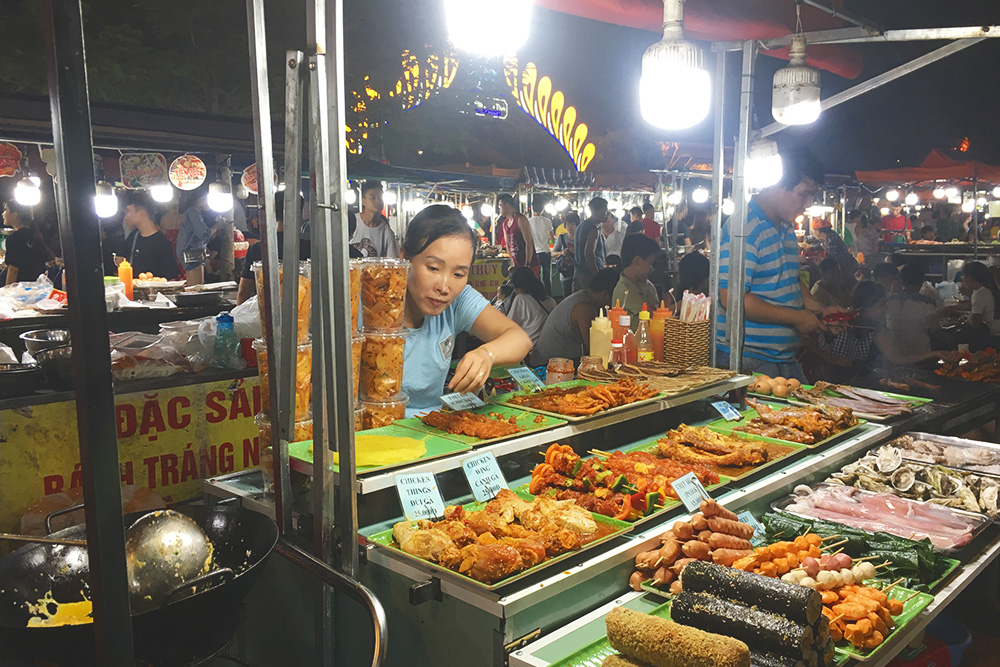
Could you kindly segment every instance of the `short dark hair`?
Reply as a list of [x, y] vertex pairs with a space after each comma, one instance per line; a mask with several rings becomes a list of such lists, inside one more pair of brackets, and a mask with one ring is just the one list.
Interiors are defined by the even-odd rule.
[[607, 267], [618, 268], [621, 266], [621, 257], [616, 254], [610, 254], [606, 256], [605, 261]]
[[8, 210], [18, 215], [22, 223], [27, 225], [31, 223], [31, 216], [32, 208], [21, 204], [12, 197], [5, 201], [5, 204]]
[[792, 190], [807, 178], [812, 180], [820, 186], [825, 180], [825, 170], [823, 164], [808, 149], [798, 149], [782, 154], [783, 175], [777, 186], [787, 190]]
[[130, 205], [144, 210], [151, 220], [158, 225], [163, 214], [163, 208], [154, 201], [148, 191], [140, 190], [128, 190], [126, 196], [126, 206]]
[[422, 253], [433, 243], [439, 239], [452, 236], [468, 239], [471, 243], [474, 257], [479, 241], [478, 237], [470, 227], [468, 222], [459, 210], [445, 204], [437, 204], [426, 207], [422, 210], [410, 221], [402, 247], [407, 258], [412, 258]]
[[899, 277], [901, 282], [904, 287], [913, 288], [919, 288], [923, 283], [925, 279], [925, 272], [923, 267], [917, 262], [909, 262], [903, 266], [899, 273]]
[[690, 252], [682, 258], [678, 265], [678, 279], [679, 293], [683, 294], [683, 291], [689, 291], [710, 276], [710, 263], [707, 257], [700, 252]]
[[368, 191], [376, 189], [384, 190], [383, 184], [377, 180], [371, 180], [367, 181], [364, 181], [361, 186], [360, 193], [361, 198], [365, 198], [364, 197]]
[[655, 212], [655, 207], [648, 201], [643, 204], [642, 208], [643, 212]]
[[598, 196], [591, 199], [588, 205], [590, 209], [592, 214], [596, 211], [601, 210], [608, 210], [608, 202], [603, 198]]
[[515, 208], [517, 208], [516, 199], [510, 194], [505, 193], [498, 196], [497, 199], [498, 204], [506, 204]]
[[887, 294], [887, 290], [880, 283], [870, 280], [863, 280], [856, 285], [852, 291], [851, 296], [851, 307], [855, 310], [861, 310], [873, 306], [884, 298]]
[[862, 211], [858, 209], [852, 209], [847, 215], [847, 220], [850, 221], [856, 219], [860, 219], [862, 216]]
[[629, 213], [633, 215], [640, 215], [640, 217], [643, 213], [643, 209], [641, 207], [637, 206], [633, 206], [630, 210], [629, 208]]
[[544, 285], [529, 267], [523, 266], [515, 269], [511, 275], [510, 281], [514, 288], [521, 289], [534, 298], [539, 302], [544, 301], [547, 297]]
[[606, 292], [613, 293], [620, 277], [620, 273], [617, 269], [611, 268], [606, 268], [597, 272], [590, 282], [588, 288], [592, 291], [598, 293]]
[[535, 213], [539, 213], [543, 212], [545, 204], [546, 203], [542, 196], [537, 195], [532, 198], [531, 206], [531, 210]]
[[567, 225], [571, 224], [579, 226], [580, 222], [580, 218], [579, 214], [574, 211], [572, 211], [564, 215], [564, 224]]
[[925, 235], [928, 232], [934, 233], [935, 231], [934, 227], [929, 225], [925, 225], [927, 226], [922, 227], [920, 233], [921, 235]]
[[347, 215], [348, 225], [348, 239], [352, 238], [356, 230], [357, 226], [357, 217], [354, 212], [349, 210]]
[[897, 267], [889, 263], [879, 263], [874, 268], [872, 274], [874, 280], [879, 281], [887, 278], [898, 279], [899, 277], [899, 271]]
[[827, 257], [820, 262], [819, 267], [821, 274], [824, 274], [831, 271], [835, 271], [839, 269], [839, 263], [835, 258], [831, 257]]
[[625, 237], [622, 246], [622, 267], [629, 267], [637, 257], [646, 259], [659, 253], [660, 247], [656, 241], [642, 234], [634, 234]]

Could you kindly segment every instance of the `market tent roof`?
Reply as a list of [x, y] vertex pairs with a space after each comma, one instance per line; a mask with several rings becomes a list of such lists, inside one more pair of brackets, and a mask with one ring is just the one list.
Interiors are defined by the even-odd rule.
[[[685, 32], [690, 38], [710, 41], [763, 40], [781, 37], [793, 32], [795, 25], [795, 3], [791, 0], [687, 0], [685, 4]], [[594, 20], [661, 33], [663, 21], [663, 0], [536, 0], [536, 4], [541, 7]], [[863, 62], [860, 55], [847, 47], [835, 45], [811, 45], [808, 49], [808, 63], [852, 80], [861, 74]], [[802, 9], [802, 18], [805, 29], [810, 31], [845, 27], [843, 20], [806, 4]], [[771, 51], [761, 51], [766, 55], [788, 59], [788, 48]], [[843, 10], [843, 0], [831, 0], [834, 6]]]
[[361, 156], [348, 155], [347, 162], [347, 168], [348, 178], [352, 180], [377, 180], [395, 183], [422, 183], [427, 180], [413, 170], [396, 167]]
[[439, 185], [438, 189], [451, 191], [474, 192], [498, 192], [502, 190], [513, 190], [517, 184], [518, 170], [499, 169], [494, 167], [467, 167], [456, 165], [444, 165], [439, 167], [429, 168], [399, 167], [401, 170], [421, 178], [422, 182]]
[[1000, 166], [991, 165], [975, 160], [960, 161], [935, 149], [931, 151], [919, 167], [907, 167], [876, 171], [856, 171], [856, 177], [859, 182], [869, 184], [895, 184], [918, 183], [936, 180], [970, 182], [974, 179], [984, 182], [1000, 184]]
[[522, 181], [526, 184], [543, 188], [576, 190], [589, 189], [594, 185], [595, 174], [588, 172], [581, 172], [570, 169], [545, 168], [525, 166], [522, 173]]

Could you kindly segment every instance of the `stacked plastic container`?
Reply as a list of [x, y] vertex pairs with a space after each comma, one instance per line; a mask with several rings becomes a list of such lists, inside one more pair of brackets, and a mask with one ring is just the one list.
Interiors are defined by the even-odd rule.
[[[398, 419], [404, 418], [408, 397], [402, 390], [405, 335], [402, 324], [405, 305], [409, 261], [394, 259], [369, 259], [359, 261], [361, 320], [364, 332], [361, 341], [361, 350], [356, 362], [359, 366], [357, 377], [363, 410], [362, 427], [366, 429], [386, 426]], [[352, 288], [354, 283], [352, 262]]]

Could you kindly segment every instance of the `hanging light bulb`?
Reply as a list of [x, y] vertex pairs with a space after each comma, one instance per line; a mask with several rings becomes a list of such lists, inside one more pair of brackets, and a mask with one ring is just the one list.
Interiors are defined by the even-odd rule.
[[984, 206], [988, 203], [986, 198], [984, 197], [979, 197], [976, 201], [976, 205], [979, 206]]
[[885, 196], [886, 200], [890, 202], [895, 202], [899, 199], [900, 195], [899, 190], [893, 189], [887, 192]]
[[971, 213], [975, 208], [975, 201], [972, 199], [968, 199], [963, 202], [961, 206], [961, 210], [965, 213]]
[[40, 203], [41, 195], [40, 188], [29, 177], [21, 179], [15, 186], [14, 191], [14, 198], [17, 203], [26, 206], [32, 207]]
[[214, 182], [209, 185], [209, 189], [207, 197], [207, 202], [210, 209], [218, 213], [222, 213], [232, 210], [234, 203], [231, 188], [228, 184], [221, 182]]
[[890, 209], [886, 207], [881, 207], [880, 212], [882, 216], [886, 216], [890, 213]]
[[556, 211], [561, 212], [566, 210], [569, 206], [568, 200], [562, 198], [558, 198], [555, 203], [555, 207]]
[[40, 187], [41, 183], [41, 179], [37, 175], [33, 174], [29, 174], [28, 178], [35, 187]]
[[477, 55], [490, 57], [494, 56], [513, 55], [529, 39], [532, 9], [532, 0], [444, 0], [444, 5], [449, 38], [456, 48]]
[[1000, 199], [1000, 186], [996, 186], [992, 191], [993, 198]]
[[746, 176], [749, 187], [755, 189], [763, 189], [779, 182], [783, 174], [783, 166], [777, 143], [773, 140], [759, 139], [751, 144], [749, 151], [746, 169]]
[[706, 118], [711, 108], [711, 77], [705, 67], [703, 50], [692, 42], [684, 39], [683, 22], [683, 0], [664, 0], [664, 27], [662, 40], [649, 47], [643, 55], [640, 85], [640, 108], [643, 118], [653, 126], [668, 130], [680, 130], [692, 127]]
[[168, 183], [162, 183], [150, 187], [149, 190], [150, 197], [156, 202], [161, 203], [167, 203], [173, 200], [174, 194], [174, 190], [172, 185]]
[[472, 206], [465, 204], [460, 209], [462, 214], [466, 219], [471, 221], [474, 216], [474, 212]]
[[544, 212], [553, 217], [556, 213], [556, 206], [551, 202], [547, 202], [544, 207]]
[[489, 219], [494, 215], [494, 208], [491, 204], [487, 203], [483, 203], [480, 208], [480, 212], [483, 217]]
[[397, 195], [393, 190], [389, 190], [384, 192], [383, 199], [383, 203], [387, 206], [394, 206], [397, 202]]
[[709, 191], [705, 188], [700, 186], [692, 192], [691, 198], [694, 203], [698, 204], [702, 204], [708, 201], [710, 195]]
[[95, 205], [95, 209], [98, 216], [102, 218], [108, 218], [113, 216], [117, 213], [119, 204], [112, 184], [105, 182], [101, 182], [96, 185]]
[[953, 186], [946, 188], [945, 192], [948, 198], [954, 198], [958, 196], [960, 192], [957, 187]]
[[286, 183], [282, 182], [277, 185], [276, 192], [281, 192], [285, 191], [286, 187]]
[[919, 203], [919, 198], [916, 193], [910, 192], [905, 197], [904, 201], [907, 206], [915, 206]]
[[934, 198], [939, 199], [943, 199], [946, 195], [946, 191], [942, 188], [939, 187], [934, 189], [933, 194]]
[[356, 204], [357, 200], [357, 192], [352, 188], [348, 188], [344, 193], [345, 203], [350, 206]]
[[773, 79], [772, 102], [772, 114], [775, 120], [786, 125], [803, 125], [815, 122], [821, 113], [820, 71], [806, 65], [806, 39], [802, 34], [796, 34], [792, 40], [789, 65], [777, 71]]
[[672, 192], [668, 195], [667, 200], [670, 205], [675, 206], [679, 205], [683, 200], [684, 195], [682, 190], [679, 189]]
[[730, 216], [734, 213], [735, 209], [735, 204], [733, 200], [729, 198], [723, 200], [722, 209], [723, 215]]
[[237, 185], [235, 192], [235, 196], [241, 200], [246, 200], [249, 196], [249, 192], [242, 182]]

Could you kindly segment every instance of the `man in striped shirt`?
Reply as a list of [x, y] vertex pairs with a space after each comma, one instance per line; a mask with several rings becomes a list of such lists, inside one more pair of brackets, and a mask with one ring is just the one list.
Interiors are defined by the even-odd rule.
[[[743, 372], [759, 372], [774, 377], [795, 378], [804, 382], [805, 378], [796, 356], [802, 337], [828, 328], [822, 318], [825, 309], [800, 282], [799, 250], [794, 221], [810, 205], [824, 178], [824, 168], [813, 155], [802, 152], [783, 156], [784, 173], [780, 182], [763, 190], [750, 201], [746, 229], [746, 258], [744, 310], [745, 314], [745, 342], [741, 368]], [[723, 228], [719, 263], [720, 303], [717, 343], [719, 366], [728, 366], [730, 349], [725, 335], [730, 253], [730, 227], [728, 222]]]

